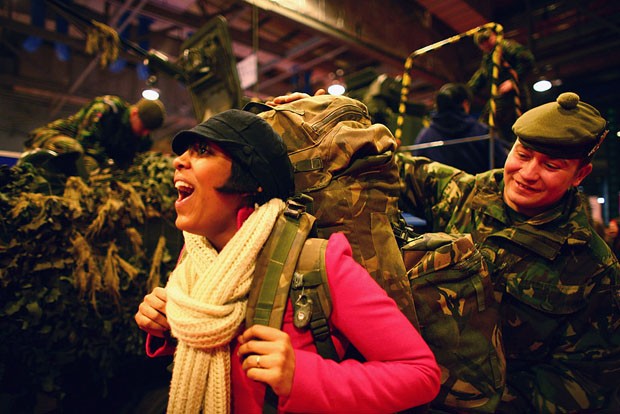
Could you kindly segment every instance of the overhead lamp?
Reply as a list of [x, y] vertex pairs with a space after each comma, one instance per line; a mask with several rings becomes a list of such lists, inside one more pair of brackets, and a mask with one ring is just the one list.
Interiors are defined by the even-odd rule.
[[342, 95], [345, 93], [346, 89], [344, 81], [342, 80], [344, 71], [342, 69], [338, 69], [335, 73], [330, 73], [329, 77], [332, 79], [330, 83], [327, 88], [327, 92], [331, 95]]
[[344, 86], [338, 82], [332, 82], [332, 84], [328, 86], [327, 91], [330, 95], [343, 95], [346, 90]]
[[160, 92], [158, 88], [150, 87], [146, 87], [142, 92], [142, 97], [148, 100], [156, 100], [160, 97]]
[[152, 75], [147, 78], [146, 83], [146, 88], [142, 92], [142, 97], [148, 100], [155, 100], [159, 99], [160, 94], [160, 90], [154, 86], [157, 84], [157, 77], [154, 75]]
[[546, 79], [541, 79], [534, 83], [533, 88], [536, 92], [543, 92], [547, 91], [552, 88], [552, 82]]

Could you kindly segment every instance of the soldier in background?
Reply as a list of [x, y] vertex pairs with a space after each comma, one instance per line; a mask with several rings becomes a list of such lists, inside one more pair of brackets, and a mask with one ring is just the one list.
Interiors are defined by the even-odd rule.
[[605, 227], [604, 232], [605, 236], [604, 237], [606, 241], [618, 258], [620, 258], [620, 234], [619, 230], [620, 224], [620, 217], [617, 217], [610, 219], [609, 224]]
[[425, 158], [398, 154], [403, 185], [401, 207], [407, 212], [426, 219], [434, 231], [453, 233], [470, 233], [488, 264], [499, 300], [507, 365], [507, 385], [498, 413], [619, 412], [620, 362], [620, 264], [608, 246], [590, 225], [587, 201], [576, 188], [592, 170], [592, 157], [607, 134], [606, 122], [595, 108], [583, 102], [573, 93], [562, 93], [557, 100], [527, 111], [514, 123], [513, 130], [517, 137], [503, 169], [472, 175]]
[[[478, 121], [470, 114], [471, 103], [472, 99], [471, 92], [466, 85], [459, 83], [447, 83], [440, 88], [435, 99], [436, 110], [431, 114], [431, 121], [428, 127], [422, 128], [415, 139], [415, 144], [429, 143], [442, 140], [450, 140], [487, 135], [489, 131], [488, 125]], [[452, 166], [473, 174], [485, 171], [490, 169], [489, 150], [489, 141], [476, 141], [456, 145], [435, 147], [414, 150], [413, 154], [430, 158], [435, 161]], [[503, 166], [508, 150], [507, 146], [497, 140], [495, 144], [494, 168]]]
[[[150, 149], [152, 143], [149, 134], [163, 124], [165, 116], [165, 109], [162, 101], [142, 99], [133, 105], [116, 96], [106, 95], [98, 97], [83, 107], [76, 113], [66, 118], [56, 120], [31, 132], [25, 144], [26, 152], [19, 162], [47, 163], [49, 157], [60, 157], [62, 162], [55, 161], [55, 166], [61, 166], [66, 174], [87, 176], [90, 171], [108, 166], [115, 166], [119, 168], [127, 168], [132, 162], [136, 154]], [[45, 150], [43, 157], [40, 150]]]
[[[530, 104], [529, 92], [527, 86], [526, 81], [534, 66], [534, 56], [526, 47], [513, 40], [507, 39], [502, 39], [501, 44], [502, 51], [499, 69], [497, 94], [495, 98], [496, 110], [494, 116], [496, 132], [500, 138], [512, 143], [515, 137], [512, 133], [511, 127], [518, 117], [529, 108]], [[475, 96], [490, 96], [493, 65], [493, 52], [497, 45], [497, 37], [495, 31], [489, 28], [485, 28], [473, 35], [474, 41], [483, 54], [479, 69], [473, 74], [467, 84]], [[488, 115], [490, 108], [488, 102], [482, 115]]]

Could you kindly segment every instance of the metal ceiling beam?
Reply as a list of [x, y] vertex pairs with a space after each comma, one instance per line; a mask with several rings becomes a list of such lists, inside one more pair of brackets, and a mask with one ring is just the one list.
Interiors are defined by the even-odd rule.
[[286, 72], [281, 74], [277, 76], [271, 77], [265, 80], [261, 80], [259, 84], [260, 88], [263, 89], [291, 77], [296, 74], [312, 68], [312, 67], [316, 66], [325, 61], [331, 60], [348, 50], [348, 46], [340, 46], [340, 47], [332, 51], [310, 61], [298, 66], [294, 71], [290, 72]]
[[[362, 52], [370, 57], [393, 67], [399, 68], [404, 66], [405, 56], [386, 47], [385, 44], [371, 42], [360, 39], [346, 32], [316, 19], [282, 6], [274, 1], [266, 0], [241, 0], [249, 5], [257, 7], [266, 12], [280, 16], [325, 35]], [[421, 68], [414, 67], [413, 69], [419, 77], [423, 78], [432, 83], [437, 84], [441, 84], [446, 81]]]
[[490, 21], [472, 7], [464, 0], [446, 0], [442, 1], [432, 0], [417, 0], [418, 3], [457, 33], [462, 33], [489, 22]]
[[275, 2], [268, 0], [241, 0], [249, 5], [256, 6], [262, 10], [268, 12], [281, 16], [298, 23], [315, 31], [326, 35], [340, 41], [363, 49], [376, 58], [386, 61], [397, 67], [402, 65], [406, 57], [375, 43], [366, 42], [316, 19], [282, 6]]
[[[280, 59], [274, 59], [266, 64], [260, 65], [259, 69], [261, 74], [266, 72], [272, 68], [278, 66], [278, 63], [283, 60], [293, 60], [312, 50], [321, 46], [328, 42], [327, 38], [321, 37], [314, 37], [296, 47], [291, 49]], [[260, 42], [259, 45], [260, 48]]]

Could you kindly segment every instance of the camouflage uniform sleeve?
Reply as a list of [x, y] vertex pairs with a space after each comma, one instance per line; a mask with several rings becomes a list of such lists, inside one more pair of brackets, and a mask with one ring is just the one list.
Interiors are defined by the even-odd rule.
[[488, 62], [490, 58], [490, 54], [485, 54], [482, 58], [480, 66], [472, 76], [467, 83], [467, 85], [471, 90], [474, 95], [479, 94], [484, 88], [487, 84], [489, 80]]
[[398, 153], [396, 158], [401, 182], [401, 190], [399, 205], [403, 211], [425, 219], [428, 223], [432, 223], [432, 231], [444, 231], [458, 203], [464, 199], [463, 195], [473, 186], [474, 177], [450, 166], [435, 162], [425, 157], [408, 155], [403, 153]]
[[524, 46], [514, 41], [506, 40], [503, 47], [504, 49], [503, 53], [505, 58], [517, 73], [520, 81], [524, 81], [526, 76], [532, 71], [535, 61], [534, 56], [530, 50]]
[[102, 123], [107, 115], [118, 111], [119, 109], [115, 98], [106, 96], [97, 98], [89, 105], [85, 107], [79, 118], [78, 129], [75, 137], [80, 143], [89, 142], [101, 142], [103, 130]]

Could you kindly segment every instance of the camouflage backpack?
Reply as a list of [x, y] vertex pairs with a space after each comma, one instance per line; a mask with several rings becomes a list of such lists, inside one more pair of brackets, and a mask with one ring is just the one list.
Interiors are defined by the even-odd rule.
[[414, 305], [401, 253], [391, 226], [400, 216], [397, 203], [399, 195], [399, 176], [394, 157], [397, 144], [389, 129], [381, 124], [372, 124], [366, 106], [359, 101], [343, 96], [322, 95], [308, 98], [272, 107], [252, 102], [244, 108], [259, 114], [281, 135], [288, 149], [289, 156], [294, 167], [296, 191], [312, 198], [312, 204], [307, 206], [307, 211], [315, 217], [316, 237], [327, 239], [334, 232], [343, 232], [351, 245], [354, 257], [396, 302], [401, 310], [416, 327], [417, 325]]
[[[246, 326], [258, 324], [281, 328], [287, 301], [291, 301], [293, 312], [293, 323], [297, 329], [307, 329], [311, 332], [318, 354], [327, 359], [340, 360], [332, 340], [328, 322], [331, 312], [332, 306], [325, 264], [326, 239], [308, 237], [313, 233], [315, 218], [307, 213], [303, 200], [293, 198], [288, 200], [284, 212], [278, 217], [271, 234], [258, 257], [247, 305]], [[266, 414], [277, 413], [278, 397], [271, 388], [267, 387], [262, 412]], [[401, 413], [413, 414], [426, 413], [427, 405], [406, 409]], [[353, 353], [347, 352], [346, 358], [364, 359], [352, 346]]]
[[489, 273], [484, 260], [474, 244], [470, 235], [438, 233], [427, 233], [413, 238], [402, 248], [419, 321], [421, 334], [433, 352], [442, 371], [441, 388], [431, 407], [449, 411], [494, 412], [500, 400], [505, 383], [505, 359], [503, 351], [499, 314]]

